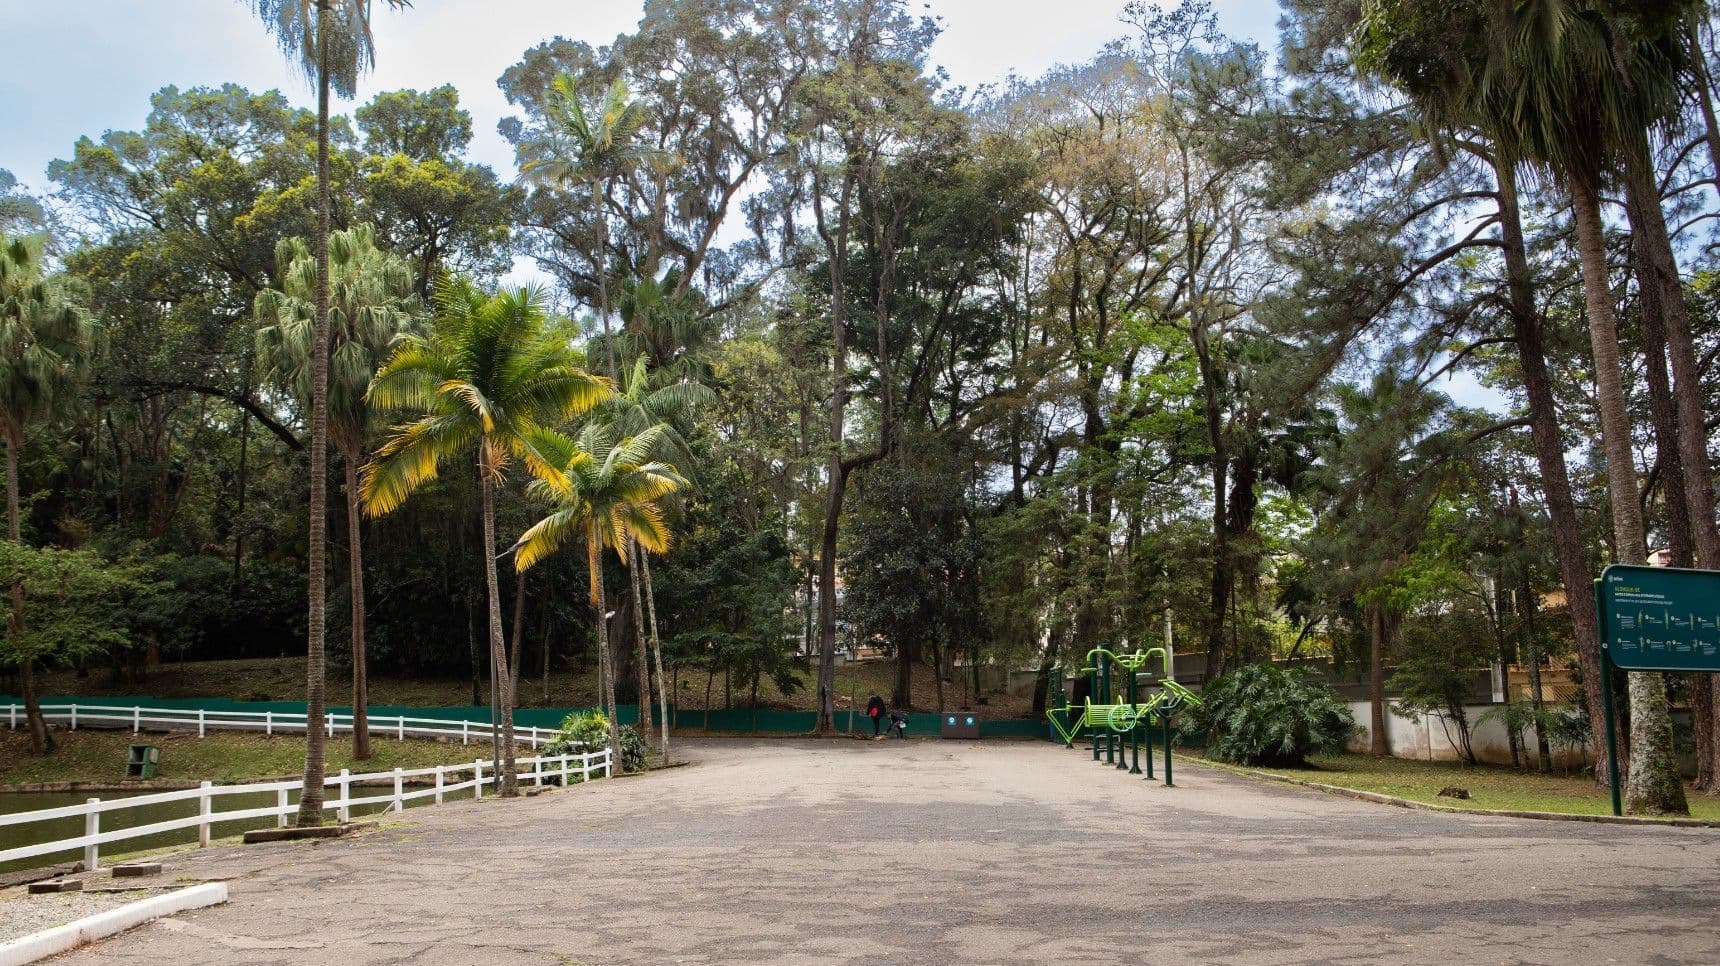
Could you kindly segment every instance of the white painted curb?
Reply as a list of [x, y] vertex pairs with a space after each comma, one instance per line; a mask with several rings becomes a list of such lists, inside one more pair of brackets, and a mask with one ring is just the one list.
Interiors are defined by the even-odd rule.
[[225, 883], [207, 883], [143, 899], [60, 926], [33, 934], [0, 946], [0, 966], [22, 966], [116, 934], [157, 918], [225, 902], [229, 896]]

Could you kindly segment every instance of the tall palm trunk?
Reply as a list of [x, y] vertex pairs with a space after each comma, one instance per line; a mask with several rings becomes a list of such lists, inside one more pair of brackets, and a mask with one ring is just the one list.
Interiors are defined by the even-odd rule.
[[492, 693], [497, 695], [496, 726], [500, 733], [501, 762], [498, 776], [500, 795], [508, 798], [518, 794], [515, 770], [515, 741], [513, 729], [512, 692], [503, 632], [495, 544], [493, 461], [489, 454], [489, 441], [487, 437], [481, 442], [480, 471], [485, 575], [488, 599], [489, 639], [491, 661]]
[[[596, 610], [598, 629], [600, 679], [607, 676], [612, 681], [612, 674], [605, 674], [613, 666], [608, 633], [607, 609], [602, 572], [601, 543], [596, 533], [588, 534], [587, 546], [590, 587], [590, 598]], [[615, 708], [614, 693], [612, 687], [603, 691], [609, 723], [609, 733], [608, 738], [612, 767], [618, 771], [620, 766], [619, 729]]]
[[[1574, 171], [1568, 176], [1595, 371], [1597, 403], [1601, 419], [1617, 559], [1626, 564], [1646, 563], [1645, 529], [1636, 491], [1636, 474], [1631, 452], [1631, 428], [1623, 389], [1616, 321], [1613, 310], [1597, 186], [1587, 172]], [[1628, 675], [1632, 736], [1626, 792], [1627, 808], [1632, 813], [1686, 812], [1687, 808], [1673, 747], [1671, 726], [1663, 676], [1652, 672], [1633, 672]]]
[[527, 578], [526, 573], [516, 572], [515, 576], [511, 647], [509, 663], [511, 692], [517, 699], [523, 656], [524, 624]]
[[349, 568], [349, 589], [351, 612], [353, 759], [366, 760], [371, 757], [370, 738], [368, 727], [368, 682], [365, 628], [366, 616], [362, 548], [362, 523], [358, 485], [358, 451], [354, 449], [343, 453], [348, 524]]
[[1582, 678], [1591, 733], [1595, 738], [1598, 781], [1607, 774], [1604, 743], [1598, 737], [1604, 735], [1599, 638], [1594, 609], [1593, 588], [1565, 459], [1565, 447], [1547, 366], [1541, 316], [1536, 308], [1522, 227], [1513, 159], [1500, 153], [1494, 160], [1509, 299], [1516, 345], [1529, 412], [1531, 433], [1541, 477], [1540, 484], [1548, 512], [1556, 563], [1566, 595]]
[[[32, 751], [37, 754], [45, 754], [55, 749], [55, 743], [46, 725], [36, 690], [32, 654], [22, 650], [18, 659], [20, 684], [24, 701]], [[6, 481], [7, 540], [21, 545], [18, 454], [23, 442], [22, 430], [8, 427], [5, 434], [6, 452], [5, 463]], [[11, 609], [7, 624], [7, 634], [17, 640], [25, 631], [25, 588], [21, 578], [11, 584]]]
[[307, 550], [308, 584], [307, 633], [306, 752], [297, 824], [304, 827], [321, 825], [326, 762], [325, 729], [325, 677], [328, 403], [329, 351], [328, 311], [329, 307], [328, 244], [331, 227], [328, 151], [330, 80], [327, 68], [327, 43], [324, 7], [319, 4], [316, 17], [318, 69], [317, 179], [318, 209], [315, 248], [317, 271], [312, 346], [313, 363], [310, 454], [309, 532]]
[[628, 540], [629, 563], [628, 567], [636, 643], [636, 704], [638, 711], [638, 728], [642, 737], [648, 740], [650, 736], [651, 699], [650, 692], [650, 679], [644, 610], [639, 577], [639, 562], [642, 552], [635, 541]]
[[654, 602], [654, 593], [649, 565], [649, 555], [641, 552], [642, 574], [646, 597], [646, 602], [658, 695], [660, 734], [660, 752], [666, 762], [669, 754], [669, 707], [667, 701], [668, 689], [663, 666], [660, 640]]

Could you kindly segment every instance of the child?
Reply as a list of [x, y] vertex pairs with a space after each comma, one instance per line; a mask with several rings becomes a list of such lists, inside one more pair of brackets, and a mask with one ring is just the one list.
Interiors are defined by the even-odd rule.
[[890, 731], [897, 738], [904, 739], [908, 716], [906, 712], [898, 710], [893, 710], [889, 713], [890, 721]]

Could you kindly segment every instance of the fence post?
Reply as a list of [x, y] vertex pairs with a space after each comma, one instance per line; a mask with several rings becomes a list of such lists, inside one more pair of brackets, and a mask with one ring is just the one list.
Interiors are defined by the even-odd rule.
[[140, 731], [140, 721], [141, 709], [134, 706], [133, 713], [133, 733], [135, 737]]
[[396, 813], [403, 812], [404, 808], [403, 785], [403, 768], [395, 767], [393, 776], [394, 786], [394, 796], [393, 809]]
[[444, 765], [437, 765], [435, 769], [435, 791], [434, 802], [437, 804], [442, 804], [444, 800]]
[[543, 784], [543, 762], [541, 756], [536, 756], [534, 763], [534, 783], [535, 787], [542, 788]]
[[482, 759], [474, 760], [474, 800], [483, 798], [483, 788]]
[[565, 788], [568, 783], [568, 756], [564, 755], [560, 757], [560, 785]]
[[581, 754], [582, 766], [582, 783], [590, 782], [591, 762], [592, 754], [588, 751]]
[[404, 716], [397, 716], [397, 740], [404, 741]]
[[288, 796], [288, 789], [282, 788], [276, 791], [277, 817], [277, 827], [285, 828], [288, 823], [287, 813], [289, 809]]
[[272, 711], [264, 711], [265, 721], [265, 730], [266, 736], [272, 737]]
[[211, 829], [210, 817], [212, 813], [212, 799], [210, 793], [212, 782], [205, 780], [200, 783], [199, 796], [199, 814], [200, 820], [198, 826], [199, 848], [206, 848], [210, 845]]
[[606, 748], [604, 752], [604, 777], [607, 778], [613, 777], [614, 756], [611, 750]]
[[8, 706], [8, 716], [9, 730], [16, 730], [17, 726], [17, 713], [18, 707], [15, 703]]
[[349, 821], [350, 813], [348, 802], [350, 798], [350, 770], [343, 767], [340, 771], [337, 781], [340, 791], [340, 795], [337, 801], [337, 820], [342, 823]]
[[[101, 803], [101, 798], [87, 798], [86, 807], [90, 809], [85, 815], [85, 836], [92, 837], [100, 834], [100, 813], [94, 809]], [[90, 841], [85, 844], [84, 855], [84, 865], [86, 871], [95, 871], [98, 867], [99, 847], [94, 841]]]
[[70, 730], [77, 730], [77, 706], [75, 703], [70, 706]]
[[462, 719], [462, 741], [463, 745], [469, 745], [469, 721]]
[[[325, 721], [327, 736], [331, 738], [335, 736], [335, 723], [333, 714], [325, 714]], [[308, 729], [308, 721], [307, 723], [307, 731]]]
[[198, 720], [198, 734], [200, 738], [205, 737], [205, 714], [204, 709], [199, 708], [197, 712]]

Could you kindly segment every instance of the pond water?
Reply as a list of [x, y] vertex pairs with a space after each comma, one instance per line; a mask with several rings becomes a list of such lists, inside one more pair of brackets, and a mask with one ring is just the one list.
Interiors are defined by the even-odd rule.
[[[81, 804], [94, 797], [106, 801], [156, 793], [145, 791], [0, 793], [0, 815]], [[84, 817], [71, 817], [12, 826], [0, 826], [0, 851], [25, 845], [81, 836], [84, 832]], [[199, 802], [195, 798], [101, 813], [102, 831], [141, 826], [197, 814]], [[105, 866], [126, 853], [197, 843], [198, 831], [196, 826], [103, 844], [100, 859]], [[82, 846], [57, 853], [0, 863], [0, 873], [81, 860]], [[274, 791], [229, 795], [214, 799], [217, 811], [239, 810], [274, 805]], [[211, 836], [216, 838], [233, 836], [250, 829], [272, 827], [277, 823], [273, 816], [211, 823]], [[386, 803], [354, 807], [350, 812], [354, 819], [387, 811]], [[354, 787], [354, 798], [388, 793], [386, 788]], [[472, 797], [470, 788], [445, 794], [447, 801]], [[435, 803], [432, 796], [407, 800], [408, 807]], [[289, 801], [297, 803], [298, 793], [289, 791]], [[324, 814], [332, 822], [335, 813], [331, 808]]]

